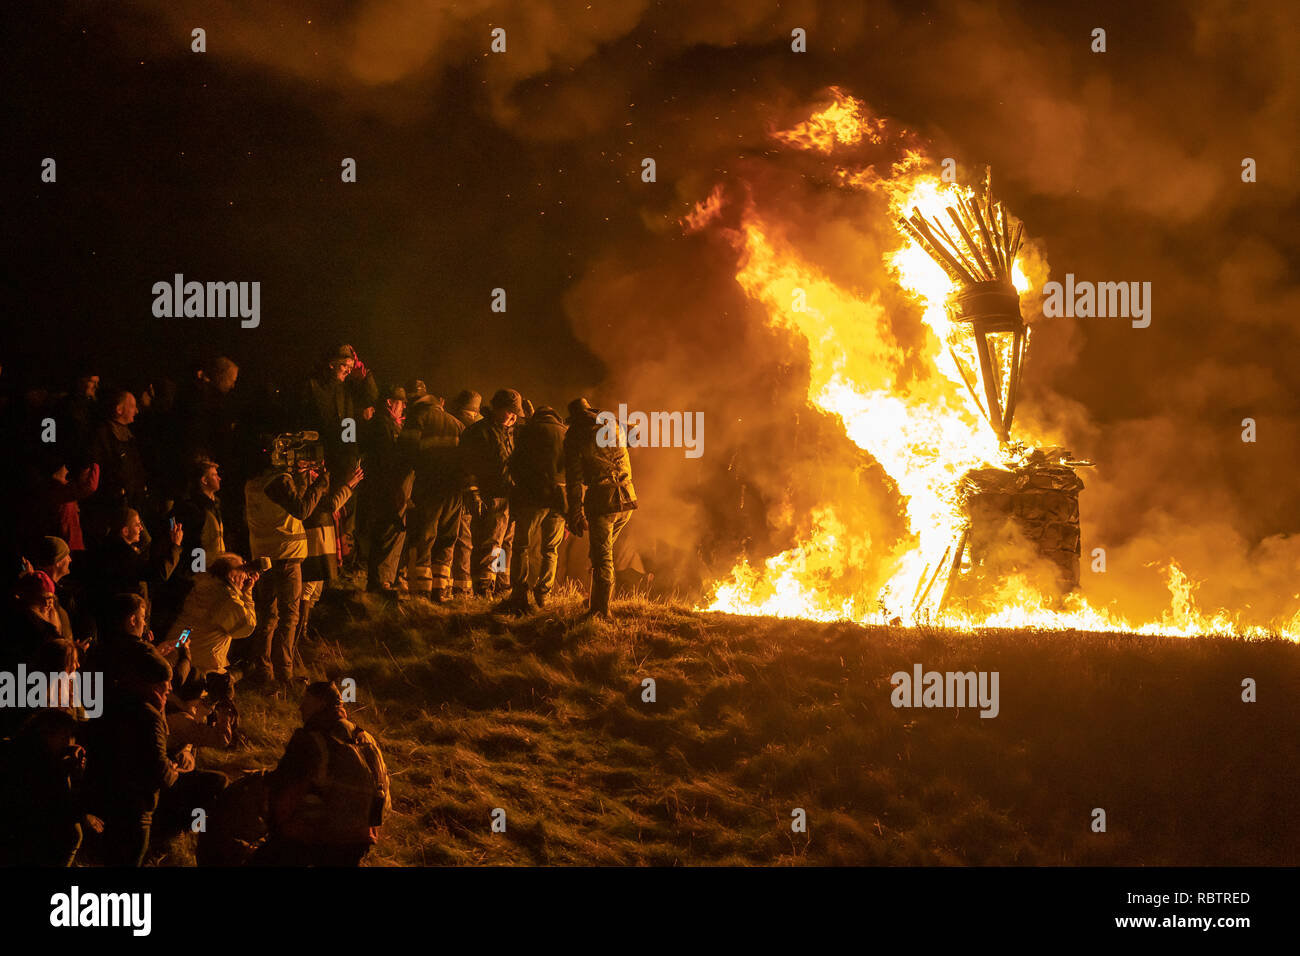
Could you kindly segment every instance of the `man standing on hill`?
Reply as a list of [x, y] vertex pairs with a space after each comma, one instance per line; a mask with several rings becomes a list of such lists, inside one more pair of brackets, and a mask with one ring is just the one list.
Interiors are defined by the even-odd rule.
[[108, 403], [109, 417], [96, 431], [91, 448], [91, 459], [101, 469], [97, 491], [87, 501], [87, 511], [91, 515], [94, 534], [101, 536], [106, 533], [114, 515], [126, 506], [139, 510], [145, 508], [148, 482], [140, 450], [130, 427], [135, 420], [139, 408], [134, 394], [126, 390], [118, 390]]
[[[468, 597], [472, 592], [472, 545], [471, 516], [468, 509], [462, 508], [457, 539], [453, 550], [452, 567], [452, 594], [458, 597]], [[482, 418], [480, 411], [481, 395], [470, 389], [464, 389], [447, 404], [447, 409], [466, 429]]]
[[509, 464], [514, 448], [514, 423], [524, 412], [520, 394], [512, 389], [501, 389], [492, 397], [491, 415], [466, 428], [460, 440], [462, 462], [466, 476], [465, 505], [471, 515], [473, 580], [475, 595], [491, 597], [497, 578], [497, 572], [503, 551], [503, 540], [509, 520], [509, 498], [511, 483]]
[[597, 420], [597, 411], [582, 397], [569, 403], [569, 427], [564, 443], [569, 531], [577, 537], [590, 530], [589, 551], [593, 576], [588, 616], [596, 615], [611, 618], [610, 604], [614, 589], [614, 543], [637, 507], [625, 434], [615, 421], [601, 427]]
[[533, 591], [538, 607], [543, 607], [555, 580], [558, 548], [563, 540], [566, 519], [565, 458], [564, 444], [566, 427], [552, 408], [544, 407], [533, 414], [519, 430], [509, 467], [514, 483], [511, 493], [510, 508], [515, 521], [516, 532], [511, 561], [512, 595], [501, 609], [515, 613], [526, 613], [528, 608], [530, 548], [534, 536], [540, 535], [541, 562]]
[[362, 508], [369, 531], [367, 591], [392, 595], [407, 535], [407, 518], [411, 487], [413, 462], [407, 445], [401, 439], [407, 412], [407, 390], [395, 385], [384, 394], [384, 409], [369, 425], [366, 444], [368, 480], [362, 489]]
[[256, 683], [273, 677], [285, 689], [292, 681], [296, 632], [303, 589], [302, 564], [308, 553], [305, 522], [330, 488], [329, 473], [323, 468], [314, 482], [309, 478], [308, 461], [298, 459], [291, 465], [269, 461], [267, 470], [247, 483], [245, 493], [251, 552], [254, 559], [265, 557], [271, 559], [271, 569], [259, 579], [256, 608], [257, 628], [249, 642], [254, 670], [248, 678]]
[[431, 398], [422, 404], [408, 431], [415, 460], [415, 479], [412, 493], [413, 513], [408, 534], [408, 589], [413, 596], [423, 595], [439, 604], [451, 596], [454, 552], [463, 516], [464, 476], [459, 445], [464, 431], [463, 422], [443, 408], [442, 400]]

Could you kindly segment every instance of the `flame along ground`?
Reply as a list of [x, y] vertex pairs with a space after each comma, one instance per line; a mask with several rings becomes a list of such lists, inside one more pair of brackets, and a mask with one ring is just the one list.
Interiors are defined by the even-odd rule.
[[[1025, 578], [1008, 578], [989, 604], [996, 609], [977, 618], [923, 608], [913, 618], [912, 601], [922, 577], [955, 538], [963, 522], [956, 502], [958, 481], [972, 467], [1013, 465], [1034, 447], [1059, 444], [1016, 426], [1013, 446], [1001, 447], [968, 395], [951, 350], [965, 347], [953, 332], [945, 303], [954, 283], [916, 242], [900, 234], [898, 247], [885, 257], [888, 269], [902, 288], [920, 302], [928, 332], [925, 359], [943, 374], [922, 379], [899, 374], [906, 354], [893, 337], [878, 295], [861, 297], [841, 288], [781, 241], [751, 201], [745, 204], [738, 229], [723, 231], [739, 252], [736, 280], [747, 295], [765, 307], [769, 322], [797, 332], [808, 345], [810, 373], [807, 397], [812, 406], [839, 418], [848, 437], [883, 466], [903, 496], [911, 536], [889, 555], [891, 577], [881, 593], [838, 593], [825, 583], [878, 545], [865, 533], [846, 527], [830, 503], [814, 510], [800, 542], [754, 568], [742, 560], [716, 588], [705, 610], [738, 614], [877, 623], [897, 617], [909, 625], [930, 620], [954, 628], [1000, 627], [1123, 632], [1183, 636], [1206, 634], [1279, 635], [1300, 640], [1300, 615], [1272, 627], [1243, 626], [1226, 611], [1204, 614], [1195, 603], [1195, 585], [1171, 557], [1163, 570], [1172, 601], [1157, 621], [1131, 621], [1112, 611], [1092, 607], [1079, 592], [1055, 605]], [[885, 177], [870, 169], [836, 172], [843, 186], [877, 191], [888, 199], [891, 221], [915, 208], [936, 219], [954, 198], [971, 196], [971, 189], [942, 182], [920, 149], [907, 148]], [[897, 134], [860, 101], [832, 89], [833, 103], [801, 124], [771, 136], [790, 147], [830, 154], [837, 145], [878, 144]], [[686, 231], [697, 231], [716, 217], [723, 199], [718, 188], [682, 221]], [[1038, 256], [1031, 245], [1014, 262], [1013, 281], [1022, 298], [1037, 291], [1026, 271], [1026, 256]], [[1046, 265], [1039, 259], [1032, 271], [1046, 279]]]

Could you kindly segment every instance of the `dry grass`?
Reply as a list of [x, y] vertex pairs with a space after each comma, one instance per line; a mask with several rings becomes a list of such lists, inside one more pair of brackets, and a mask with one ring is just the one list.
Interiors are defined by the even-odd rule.
[[[369, 865], [524, 864], [1088, 864], [1161, 865], [1294, 864], [1300, 861], [1300, 825], [1292, 811], [1300, 797], [1300, 648], [1286, 641], [1190, 640], [1096, 634], [877, 628], [701, 614], [640, 599], [615, 603], [619, 624], [580, 622], [581, 596], [561, 593], [547, 610], [519, 620], [493, 617], [484, 602], [385, 608], [359, 593], [337, 591], [313, 621], [334, 639], [313, 649], [317, 674], [356, 679], [359, 696], [349, 715], [379, 736], [394, 778], [395, 810]], [[999, 670], [1001, 714], [981, 720], [976, 711], [894, 709], [889, 676], [920, 662], [928, 670]], [[203, 765], [228, 770], [273, 765], [298, 718], [294, 706], [241, 693], [252, 750], [204, 756]], [[172, 844], [163, 862], [187, 863], [193, 856], [184, 837]], [[1259, 703], [1240, 702], [1242, 677], [1259, 682]], [[1092, 808], [1107, 810], [1108, 832], [1090, 831]], [[791, 810], [806, 809], [808, 833], [791, 832]], [[506, 809], [507, 833], [491, 833], [490, 812]], [[657, 702], [643, 703], [641, 681], [656, 680]]]

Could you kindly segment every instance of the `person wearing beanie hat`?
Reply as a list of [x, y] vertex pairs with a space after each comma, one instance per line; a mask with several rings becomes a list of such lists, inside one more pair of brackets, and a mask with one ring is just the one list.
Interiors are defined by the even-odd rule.
[[35, 542], [28, 557], [35, 570], [45, 573], [53, 583], [55, 594], [54, 602], [56, 615], [59, 619], [58, 626], [62, 637], [70, 640], [74, 639], [74, 635], [69, 612], [63, 605], [63, 597], [59, 592], [67, 587], [66, 581], [71, 565], [71, 552], [67, 544], [63, 539], [52, 536], [45, 536]]
[[35, 568], [46, 572], [56, 583], [68, 573], [71, 561], [71, 554], [69, 546], [63, 539], [53, 536], [43, 536], [34, 543], [29, 555], [29, 559]]
[[181, 774], [194, 770], [194, 754], [183, 750], [175, 763], [167, 754], [167, 728], [164, 711], [172, 680], [172, 667], [156, 650], [147, 647], [125, 660], [119, 683], [119, 695], [105, 713], [97, 746], [88, 759], [87, 776], [91, 791], [97, 796], [91, 807], [104, 822], [103, 843], [104, 862], [111, 866], [141, 866], [146, 852], [161, 791], [176, 784]]
[[514, 448], [514, 424], [523, 410], [519, 393], [512, 389], [501, 389], [493, 396], [490, 415], [467, 428], [461, 438], [462, 462], [465, 472], [465, 507], [471, 518], [472, 551], [471, 558], [474, 593], [482, 597], [492, 596], [499, 583], [508, 582], [509, 555], [505, 550], [506, 535], [509, 525], [509, 496], [512, 482], [509, 470], [509, 461]]
[[[553, 409], [545, 407], [532, 414], [519, 428], [510, 465], [514, 486], [511, 491], [510, 510], [515, 522], [516, 536], [511, 559], [512, 594], [499, 608], [513, 614], [527, 613], [531, 572], [536, 572], [532, 593], [539, 607], [544, 606], [556, 576], [559, 549], [564, 537], [566, 515], [563, 441], [567, 429]], [[540, 568], [530, 566], [530, 545], [535, 538], [540, 544]]]
[[482, 400], [479, 393], [468, 388], [458, 393], [451, 401], [447, 411], [457, 417], [466, 428], [481, 418], [481, 411]]
[[[293, 733], [276, 768], [267, 776], [269, 836], [249, 862], [256, 866], [358, 866], [376, 840], [384, 815], [391, 807], [390, 780], [380, 748], [373, 736], [348, 719], [338, 685], [322, 681], [308, 685], [298, 706], [304, 725]], [[368, 799], [360, 796], [369, 790]]]
[[625, 434], [616, 422], [598, 422], [598, 412], [582, 397], [569, 403], [569, 428], [564, 440], [566, 482], [569, 531], [578, 537], [589, 531], [589, 551], [593, 576], [588, 614], [612, 618], [610, 605], [614, 589], [614, 543], [637, 507]]
[[[457, 538], [454, 546], [452, 562], [452, 591], [457, 596], [469, 596], [472, 591], [472, 541], [471, 516], [468, 509], [462, 509]], [[446, 410], [454, 416], [467, 428], [480, 419], [481, 395], [473, 390], [466, 389], [455, 395]]]
[[431, 395], [402, 436], [415, 470], [413, 482], [408, 478], [410, 505], [406, 521], [407, 588], [410, 595], [441, 603], [451, 595], [454, 552], [462, 525], [464, 484], [459, 445], [465, 427], [462, 421]]

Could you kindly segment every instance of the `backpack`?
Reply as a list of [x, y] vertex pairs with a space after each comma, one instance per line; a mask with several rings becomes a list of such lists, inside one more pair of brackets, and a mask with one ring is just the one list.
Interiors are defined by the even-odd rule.
[[390, 780], [382, 754], [373, 736], [360, 728], [355, 728], [350, 741], [345, 743], [315, 730], [308, 733], [320, 754], [321, 762], [310, 791], [281, 830], [286, 836], [309, 844], [326, 845], [373, 843], [372, 827], [381, 827], [386, 812], [391, 809]]

